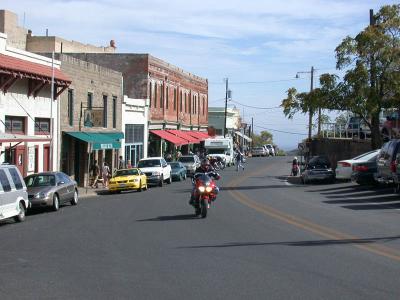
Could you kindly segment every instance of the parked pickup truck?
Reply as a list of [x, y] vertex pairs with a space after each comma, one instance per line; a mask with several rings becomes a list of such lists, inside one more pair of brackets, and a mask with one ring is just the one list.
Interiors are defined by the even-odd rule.
[[147, 176], [147, 180], [148, 184], [157, 185], [161, 187], [165, 180], [169, 184], [173, 183], [172, 182], [171, 170], [171, 166], [166, 162], [164, 158], [160, 157], [151, 157], [147, 158], [144, 158], [138, 161], [138, 168]]

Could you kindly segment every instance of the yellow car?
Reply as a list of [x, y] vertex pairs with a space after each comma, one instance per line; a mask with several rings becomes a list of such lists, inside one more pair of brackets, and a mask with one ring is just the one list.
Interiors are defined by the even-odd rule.
[[109, 192], [112, 193], [124, 191], [129, 190], [136, 190], [140, 192], [143, 190], [147, 190], [147, 178], [145, 174], [141, 170], [137, 168], [132, 168], [128, 169], [121, 169], [116, 171], [113, 176], [110, 180], [109, 185]]

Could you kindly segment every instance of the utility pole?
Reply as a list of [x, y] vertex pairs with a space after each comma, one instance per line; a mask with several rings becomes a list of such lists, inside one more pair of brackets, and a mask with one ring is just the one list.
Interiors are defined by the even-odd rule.
[[[310, 71], [297, 72], [296, 77], [297, 78], [299, 78], [299, 74], [304, 73], [310, 73], [311, 75], [310, 95], [313, 90], [313, 84], [314, 74], [315, 70], [313, 66], [312, 66]], [[309, 123], [308, 140], [311, 141], [312, 133], [312, 120], [313, 112], [311, 107], [310, 106], [309, 113]], [[319, 112], [318, 121], [318, 135], [320, 134], [321, 116], [321, 108], [319, 108], [318, 114]]]
[[253, 119], [253, 118], [252, 116], [251, 125], [251, 139], [252, 137], [251, 146], [251, 151], [253, 147], [254, 130]]
[[226, 78], [225, 81], [226, 85], [226, 89], [225, 104], [224, 121], [224, 137], [226, 137], [227, 130], [226, 126], [227, 118], [227, 109], [228, 93], [228, 78]]
[[[308, 138], [311, 142], [312, 128], [312, 118], [313, 112], [311, 107], [310, 106], [309, 119], [309, 129]], [[313, 82], [314, 72], [314, 68], [312, 65], [311, 70], [311, 79], [310, 92], [310, 96], [313, 90]], [[320, 133], [320, 121], [321, 109], [319, 106], [318, 124], [318, 136]]]

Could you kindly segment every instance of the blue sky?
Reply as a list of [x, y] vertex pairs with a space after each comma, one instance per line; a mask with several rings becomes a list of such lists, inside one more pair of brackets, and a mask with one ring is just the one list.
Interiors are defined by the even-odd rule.
[[[242, 105], [267, 108], [279, 106], [288, 88], [295, 87], [300, 91], [308, 91], [310, 87], [310, 78], [308, 74], [302, 74], [299, 79], [293, 79], [298, 71], [310, 71], [311, 65], [317, 69], [316, 75], [328, 72], [336, 72], [334, 50], [344, 37], [356, 34], [369, 24], [369, 8], [377, 12], [382, 5], [396, 3], [396, 1], [349, 0], [345, 1], [301, 0], [271, 1], [207, 0], [198, 1], [171, 0], [167, 1], [155, 0], [121, 0], [117, 1], [105, 0], [70, 0], [66, 1], [56, 0], [0, 0], [0, 8], [11, 10], [19, 15], [19, 23], [32, 30], [35, 35], [44, 35], [47, 27], [50, 35], [55, 35], [68, 39], [96, 45], [107, 45], [111, 39], [115, 39], [118, 52], [149, 53], [197, 75], [208, 78], [210, 106], [223, 106], [225, 93], [223, 78], [228, 77], [234, 100], [228, 106], [236, 106], [244, 115], [244, 120], [250, 122], [253, 116], [256, 133], [267, 128], [273, 133], [275, 143], [283, 149], [295, 148], [298, 142], [306, 136], [307, 116], [300, 115], [291, 120], [287, 120], [280, 109], [263, 110]], [[277, 132], [282, 131], [299, 134]]]

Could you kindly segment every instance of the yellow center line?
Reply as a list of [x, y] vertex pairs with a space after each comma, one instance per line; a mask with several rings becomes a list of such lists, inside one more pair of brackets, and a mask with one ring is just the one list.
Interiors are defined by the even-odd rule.
[[[395, 260], [400, 262], [400, 252], [395, 249], [381, 245], [364, 245], [354, 244], [361, 238], [354, 236], [334, 230], [334, 229], [326, 227], [275, 209], [270, 206], [263, 204], [251, 199], [246, 195], [241, 192], [233, 190], [229, 190], [229, 192], [238, 202], [263, 214], [292, 225], [303, 230], [334, 240], [354, 240], [353, 246], [359, 249]], [[268, 167], [267, 168], [241, 176], [234, 179], [228, 183], [228, 187], [236, 187], [250, 177], [264, 173]]]

